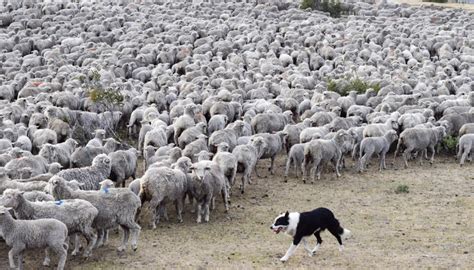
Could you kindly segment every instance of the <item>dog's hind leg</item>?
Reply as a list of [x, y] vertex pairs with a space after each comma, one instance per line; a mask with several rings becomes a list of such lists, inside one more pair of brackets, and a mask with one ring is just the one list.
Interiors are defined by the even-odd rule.
[[320, 247], [322, 243], [322, 240], [320, 235], [320, 231], [318, 231], [314, 233], [315, 236], [317, 240], [317, 243], [313, 250], [311, 251], [313, 255], [316, 253], [316, 252]]

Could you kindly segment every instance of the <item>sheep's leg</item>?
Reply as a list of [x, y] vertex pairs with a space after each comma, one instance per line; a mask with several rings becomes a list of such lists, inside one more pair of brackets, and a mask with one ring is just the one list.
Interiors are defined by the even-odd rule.
[[76, 256], [79, 253], [81, 246], [79, 235], [77, 233], [75, 234], [74, 235], [74, 249], [71, 254], [72, 256]]
[[405, 164], [405, 168], [409, 167], [408, 166], [408, 159], [410, 154], [413, 149], [412, 148], [408, 148], [404, 151], [403, 155], [403, 159]]
[[183, 200], [181, 200], [180, 198], [176, 200], [175, 207], [176, 209], [178, 222], [181, 223], [183, 222], [182, 216], [183, 206]]
[[211, 201], [207, 201], [204, 206], [204, 220], [206, 223], [209, 222], [210, 208], [209, 210], [210, 202]]
[[335, 164], [334, 163], [336, 170], [336, 175], [337, 177], [341, 177], [340, 171], [339, 169], [340, 163], [342, 158], [336, 157]]
[[213, 196], [210, 203], [210, 208], [211, 210], [215, 210], [215, 197]]
[[197, 204], [197, 208], [196, 213], [197, 211], [197, 217], [196, 221], [197, 223], [201, 223], [202, 213], [202, 207], [201, 202], [198, 202]]
[[419, 161], [420, 166], [424, 165], [423, 164], [423, 159], [425, 155], [428, 155], [426, 154], [427, 150], [425, 149], [423, 150], [422, 151], [422, 152], [420, 156]]
[[[91, 255], [92, 251], [97, 239], [97, 237], [92, 228], [93, 227], [87, 226], [83, 231], [83, 235], [86, 239], [88, 244], [84, 252], [83, 257], [88, 257]], [[77, 238], [76, 239], [77, 241]]]
[[131, 247], [133, 251], [136, 251], [137, 249], [138, 240], [141, 229], [141, 228], [136, 222], [132, 221], [128, 226], [128, 228], [131, 233]]
[[300, 177], [299, 176], [298, 171], [299, 171], [299, 167], [302, 167], [300, 166], [302, 165], [298, 166], [297, 162], [298, 163], [295, 159], [294, 164], [294, 166], [296, 178]]
[[103, 246], [103, 242], [104, 232], [102, 229], [97, 229], [97, 239], [96, 243], [95, 248], [99, 248], [99, 247]]
[[275, 156], [272, 156], [271, 159], [271, 164], [269, 168], [270, 174], [273, 175], [274, 175], [274, 166]]
[[47, 267], [48, 266], [50, 265], [50, 259], [49, 252], [49, 248], [47, 248], [49, 247], [45, 248], [45, 257], [42, 263], [42, 265]]
[[109, 230], [105, 229], [104, 230], [103, 244], [103, 246], [104, 244], [105, 246], [108, 240], [109, 232]]
[[222, 195], [221, 193], [222, 196], [225, 208], [225, 212], [227, 213], [229, 209], [228, 202], [228, 194], [226, 189], [225, 188], [221, 191]]
[[433, 145], [431, 146], [430, 147], [430, 151], [432, 151], [431, 157], [430, 160], [430, 164], [432, 165], [434, 161], [435, 149], [434, 145]]
[[58, 246], [54, 246], [50, 248], [56, 253], [59, 258], [58, 266], [57, 269], [60, 270], [64, 269], [67, 257], [67, 250], [64, 246], [63, 244], [58, 244]]
[[[256, 174], [258, 178], [262, 178], [263, 177], [259, 174], [257, 169], [258, 161], [255, 163], [254, 169], [255, 173]], [[250, 182], [249, 184], [251, 184]]]
[[14, 245], [11, 250], [10, 250], [8, 254], [10, 267], [11, 268], [13, 269], [16, 268], [14, 260], [14, 258], [18, 255], [24, 250], [25, 246], [23, 245]]
[[130, 232], [129, 228], [123, 225], [120, 225], [120, 226], [122, 229], [123, 233], [122, 244], [117, 248], [118, 252], [122, 252], [126, 250], [126, 248], [128, 241], [130, 233]]
[[468, 157], [469, 152], [470, 154], [469, 148], [468, 150], [466, 146], [464, 149], [464, 150], [463, 154], [462, 154], [460, 162], [460, 166], [463, 166], [467, 157]]
[[23, 270], [24, 269], [23, 266], [23, 252], [20, 252], [17, 257], [18, 263], [18, 268], [19, 270]]
[[[284, 178], [284, 182], [287, 182], [288, 175], [289, 173], [289, 169], [291, 165], [292, 158], [290, 157], [288, 157], [287, 160], [285, 170]], [[296, 162], [295, 164], [295, 171], [296, 169]]]
[[302, 177], [303, 183], [306, 183], [306, 179], [308, 178], [309, 174], [308, 163], [309, 163], [306, 158], [307, 157], [305, 157], [301, 166], [302, 172], [303, 172]]
[[151, 210], [151, 223], [150, 225], [152, 229], [154, 229], [156, 228], [156, 224], [157, 216], [159, 215], [158, 211], [158, 207], [160, 203], [160, 201], [155, 197], [153, 197], [151, 201], [150, 199], [149, 205], [151, 206], [149, 206]]

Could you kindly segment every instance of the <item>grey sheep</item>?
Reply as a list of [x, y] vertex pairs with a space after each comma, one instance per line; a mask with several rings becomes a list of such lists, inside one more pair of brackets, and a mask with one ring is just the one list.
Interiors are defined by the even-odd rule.
[[305, 143], [315, 139], [323, 138], [325, 136], [330, 132], [330, 128], [331, 128], [329, 124], [326, 124], [328, 125], [317, 127], [311, 127], [303, 129], [300, 134], [300, 143]]
[[[68, 234], [67, 228], [65, 224], [57, 220], [53, 219], [23, 220], [14, 220], [6, 207], [0, 205], [0, 230], [7, 245], [11, 247], [8, 255], [9, 259], [9, 265], [12, 269], [16, 268], [14, 260], [17, 256], [19, 269], [23, 269], [23, 251], [27, 248], [46, 248], [46, 253], [49, 250], [53, 250], [59, 257], [58, 270], [64, 269], [67, 257], [67, 250], [68, 246], [66, 242]], [[42, 265], [49, 265], [49, 261], [45, 260]]]
[[459, 130], [459, 136], [461, 137], [466, 134], [473, 134], [474, 132], [474, 123], [466, 123], [468, 124], [464, 124]]
[[229, 152], [229, 146], [225, 143], [221, 143], [218, 147], [217, 153], [214, 156], [212, 160], [214, 162], [218, 165], [226, 178], [226, 183], [228, 186], [228, 191], [234, 185], [237, 168], [237, 160], [233, 154]]
[[252, 144], [239, 145], [235, 147], [232, 153], [235, 157], [237, 161], [237, 172], [242, 172], [242, 175], [240, 189], [242, 194], [245, 192], [245, 183], [251, 184], [251, 174], [254, 170], [258, 178], [259, 176], [256, 169], [256, 165], [258, 160], [261, 156], [266, 146], [265, 140], [261, 137], [258, 137], [253, 140]]
[[114, 139], [109, 137], [103, 147], [88, 147], [88, 146], [76, 148], [72, 154], [70, 160], [71, 164], [70, 168], [79, 168], [89, 166], [91, 166], [94, 158], [100, 154], [108, 154], [113, 152], [117, 150], [121, 144]]
[[[5, 207], [11, 207], [15, 212], [16, 218], [24, 220], [32, 220], [46, 218], [50, 218], [58, 220], [65, 224], [68, 230], [69, 235], [77, 234], [81, 234], [86, 238], [88, 245], [84, 252], [84, 257], [89, 257], [91, 254], [96, 241], [96, 235], [92, 227], [92, 223], [98, 214], [98, 210], [90, 203], [84, 200], [75, 199], [67, 200], [62, 200], [55, 202], [31, 202], [27, 200], [19, 190], [9, 189], [4, 191], [2, 202]], [[74, 257], [79, 251], [78, 244], [72, 253]]]
[[49, 166], [46, 160], [42, 157], [38, 155], [34, 156], [28, 153], [26, 156], [13, 159], [7, 163], [4, 167], [8, 174], [11, 179], [17, 179], [21, 178], [20, 174], [22, 168], [31, 168], [31, 176], [34, 176], [45, 173], [48, 171]]
[[129, 177], [136, 178], [137, 161], [138, 157], [138, 152], [135, 148], [131, 148], [127, 150], [121, 150], [111, 153], [108, 155], [110, 159], [111, 163], [111, 169], [109, 177], [112, 181], [114, 181], [117, 187], [121, 185], [125, 188], [125, 182]]
[[209, 141], [208, 143], [210, 152], [214, 153], [217, 151], [217, 147], [220, 143], [224, 142], [228, 144], [229, 146], [230, 152], [237, 144], [237, 139], [242, 135], [241, 133], [244, 127], [244, 123], [242, 121], [240, 124], [230, 127], [229, 126], [222, 130], [219, 130], [215, 132], [209, 137]]
[[310, 163], [313, 163], [311, 183], [313, 183], [316, 175], [319, 181], [323, 164], [331, 160], [335, 167], [336, 176], [340, 177], [339, 169], [342, 158], [343, 149], [352, 148], [352, 137], [346, 130], [339, 130], [336, 134], [334, 138], [330, 140], [318, 139], [310, 141], [305, 147], [304, 149], [303, 176], [303, 182], [305, 182], [308, 177], [310, 167]]
[[285, 132], [281, 131], [275, 134], [263, 133], [253, 135], [251, 139], [251, 143], [256, 137], [260, 137], [264, 139], [265, 143], [262, 154], [258, 159], [264, 159], [271, 158], [271, 163], [268, 169], [273, 176], [274, 172], [274, 162], [276, 157], [285, 147], [285, 142], [287, 135]]
[[23, 193], [23, 197], [27, 200], [32, 202], [49, 201], [54, 201], [54, 197], [53, 196], [42, 191], [29, 191]]
[[95, 133], [95, 137], [89, 141], [86, 145], [86, 146], [93, 147], [102, 147], [106, 135], [106, 131], [103, 129], [96, 129], [94, 135]]
[[386, 169], [385, 157], [390, 148], [391, 144], [399, 138], [395, 130], [389, 130], [384, 136], [378, 137], [370, 137], [364, 138], [361, 142], [360, 146], [359, 159], [359, 167], [358, 171], [361, 172], [366, 169], [367, 163], [371, 158], [373, 154], [377, 154], [380, 159], [379, 170]]
[[78, 144], [76, 140], [69, 138], [65, 142], [53, 145], [51, 144], [44, 144], [39, 153], [39, 155], [44, 157], [48, 162], [48, 163], [52, 163], [56, 162], [62, 165], [63, 168], [69, 168], [71, 162], [70, 159], [71, 156], [75, 150]]
[[289, 151], [286, 163], [284, 178], [284, 181], [287, 182], [290, 167], [293, 163], [295, 170], [295, 174], [298, 179], [299, 175], [298, 177], [298, 171], [301, 171], [302, 166], [304, 159], [304, 148], [307, 143], [297, 143], [299, 144], [294, 144]]
[[166, 203], [171, 202], [175, 204], [177, 212], [178, 221], [182, 223], [182, 213], [183, 209], [187, 183], [186, 175], [182, 171], [165, 167], [160, 167], [158, 168], [151, 168], [145, 172], [140, 181], [141, 185], [139, 197], [141, 198], [142, 202], [149, 201], [149, 206], [151, 210], [151, 226], [154, 230], [159, 222], [161, 209], [161, 208], [165, 208]]
[[383, 136], [387, 132], [390, 130], [396, 130], [398, 129], [398, 125], [396, 120], [392, 118], [389, 118], [385, 123], [381, 124], [370, 124], [365, 127], [363, 131], [363, 137], [378, 137]]
[[216, 163], [211, 161], [201, 161], [193, 164], [190, 168], [192, 172], [191, 190], [193, 197], [197, 203], [197, 217], [196, 222], [201, 223], [203, 216], [205, 222], [209, 222], [210, 209], [215, 209], [215, 200], [219, 193], [222, 197], [226, 213], [229, 209], [228, 204], [228, 192], [225, 177]]
[[39, 129], [35, 130], [32, 134], [32, 138], [33, 150], [34, 148], [37, 152], [43, 145], [47, 143], [52, 144], [56, 144], [57, 142], [57, 136], [55, 132], [53, 130], [45, 128], [46, 129]]
[[177, 146], [178, 144], [178, 139], [182, 132], [186, 129], [195, 125], [195, 121], [194, 118], [196, 109], [196, 105], [192, 104], [189, 104], [185, 106], [183, 115], [177, 118], [173, 124], [174, 132], [174, 142]]
[[283, 113], [265, 113], [257, 114], [251, 121], [252, 130], [253, 134], [262, 133], [270, 133], [279, 131], [283, 130], [286, 125], [292, 123], [292, 119], [293, 115], [290, 110]]
[[68, 181], [75, 180], [82, 184], [81, 189], [86, 190], [98, 190], [100, 185], [98, 184], [109, 177], [111, 170], [111, 159], [105, 154], [100, 154], [94, 158], [91, 166], [82, 168], [75, 168], [63, 170], [56, 175]]
[[186, 145], [194, 141], [198, 138], [198, 136], [202, 134], [206, 134], [207, 123], [200, 122], [195, 125], [195, 126], [188, 128], [182, 132], [178, 139], [178, 146], [182, 149], [184, 149]]
[[460, 166], [463, 166], [466, 159], [467, 157], [469, 161], [471, 161], [474, 154], [474, 134], [465, 134], [460, 137], [457, 147], [458, 149], [457, 157], [460, 161]]
[[399, 139], [396, 150], [394, 154], [394, 159], [402, 146], [406, 148], [403, 154], [404, 163], [406, 169], [408, 166], [408, 160], [411, 156], [412, 152], [417, 151], [421, 151], [422, 153], [420, 156], [420, 164], [422, 163], [422, 159], [427, 157], [427, 150], [429, 149], [432, 153], [430, 160], [430, 164], [434, 163], [435, 147], [446, 135], [445, 127], [441, 127], [427, 128], [410, 128], [405, 130], [400, 134]]
[[140, 198], [128, 189], [111, 189], [107, 191], [94, 191], [74, 190], [68, 186], [65, 179], [55, 175], [50, 181], [53, 196], [58, 200], [71, 199], [80, 199], [88, 201], [98, 210], [98, 214], [94, 220], [93, 227], [97, 229], [99, 234], [96, 243], [96, 247], [100, 247], [104, 244], [105, 234], [106, 230], [119, 226], [123, 229], [123, 235], [122, 244], [118, 247], [118, 251], [122, 252], [126, 250], [128, 239], [131, 233], [131, 246], [134, 251], [137, 249], [137, 243], [141, 228], [135, 221], [136, 214], [141, 205]]
[[209, 136], [215, 131], [224, 129], [228, 122], [228, 117], [225, 115], [220, 114], [216, 114], [211, 117], [208, 123], [207, 131], [207, 135]]

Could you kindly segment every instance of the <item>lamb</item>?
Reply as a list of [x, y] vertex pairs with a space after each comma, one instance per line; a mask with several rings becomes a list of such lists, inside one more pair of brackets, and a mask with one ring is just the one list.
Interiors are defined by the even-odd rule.
[[262, 154], [259, 159], [263, 159], [270, 158], [271, 162], [269, 169], [268, 169], [273, 176], [274, 172], [274, 162], [276, 157], [285, 147], [285, 142], [287, 134], [281, 131], [275, 134], [264, 133], [253, 135], [251, 141], [258, 137], [262, 137], [265, 141], [265, 146], [263, 150]]
[[460, 166], [463, 166], [466, 159], [467, 157], [469, 161], [471, 161], [474, 154], [474, 134], [465, 134], [460, 137], [457, 147], [458, 149], [457, 157], [460, 161]]
[[352, 137], [347, 131], [343, 130], [339, 130], [336, 134], [334, 138], [330, 140], [318, 139], [310, 141], [304, 148], [304, 159], [302, 167], [303, 169], [303, 182], [306, 183], [310, 167], [309, 165], [311, 162], [313, 163], [311, 184], [312, 182], [313, 184], [316, 174], [319, 181], [320, 178], [321, 170], [324, 163], [328, 161], [332, 161], [335, 167], [336, 175], [338, 177], [340, 177], [339, 169], [342, 158], [342, 153], [344, 149], [352, 148]]
[[[3, 206], [0, 206], [0, 230], [7, 245], [12, 247], [9, 253], [9, 265], [13, 270], [16, 266], [13, 259], [18, 256], [18, 265], [19, 269], [23, 269], [23, 251], [27, 248], [46, 248], [47, 253], [49, 249], [54, 251], [59, 257], [58, 270], [64, 269], [67, 257], [67, 250], [68, 246], [66, 242], [68, 231], [66, 225], [58, 220], [52, 219], [24, 220], [17, 220], [13, 219], [8, 209]], [[42, 265], [47, 265], [50, 263], [45, 260]]]
[[209, 222], [209, 209], [215, 209], [215, 198], [220, 193], [224, 202], [225, 212], [229, 211], [228, 202], [228, 192], [225, 177], [216, 163], [211, 161], [199, 161], [191, 166], [192, 173], [191, 192], [197, 203], [197, 217], [196, 222], [200, 224], [204, 215], [204, 222]]
[[214, 156], [212, 161], [216, 163], [220, 168], [226, 178], [226, 182], [229, 192], [234, 183], [237, 170], [237, 161], [234, 155], [228, 152], [229, 148], [228, 144], [224, 143], [219, 144], [217, 153]]
[[283, 113], [264, 113], [258, 114], [252, 119], [251, 123], [253, 134], [262, 133], [270, 133], [280, 131], [284, 129], [287, 124], [292, 123], [292, 119], [293, 115], [290, 110]]
[[254, 170], [258, 178], [259, 176], [256, 169], [256, 165], [258, 160], [262, 155], [263, 151], [266, 146], [265, 140], [261, 137], [258, 137], [253, 140], [251, 144], [241, 145], [236, 146], [232, 152], [235, 157], [237, 161], [237, 171], [242, 173], [241, 184], [240, 188], [242, 195], [245, 190], [245, 183], [251, 184], [251, 174]]
[[111, 153], [108, 155], [110, 159], [111, 163], [110, 179], [115, 182], [117, 187], [121, 185], [125, 188], [125, 181], [130, 177], [135, 178], [136, 176], [137, 160], [139, 152], [134, 148], [131, 148], [127, 150], [121, 150]]
[[420, 165], [424, 155], [427, 159], [427, 150], [429, 149], [432, 153], [430, 160], [430, 164], [432, 164], [434, 160], [435, 146], [442, 141], [442, 139], [446, 136], [446, 132], [444, 127], [436, 127], [434, 128], [410, 128], [405, 130], [400, 134], [399, 139], [396, 150], [394, 154], [394, 159], [402, 146], [406, 148], [403, 154], [404, 163], [406, 169], [408, 166], [408, 159], [411, 155], [413, 151], [421, 151], [425, 153], [420, 156]]
[[76, 140], [69, 138], [65, 142], [54, 145], [48, 144], [44, 144], [39, 153], [39, 155], [44, 157], [48, 162], [48, 163], [52, 163], [56, 162], [62, 165], [63, 168], [68, 168], [70, 165], [70, 158], [78, 144]]
[[54, 201], [54, 197], [53, 196], [42, 191], [28, 191], [30, 192], [25, 192], [23, 193], [23, 197], [27, 200], [31, 202], [51, 201]]
[[365, 127], [363, 131], [363, 137], [378, 137], [383, 136], [387, 132], [390, 130], [396, 130], [398, 129], [398, 125], [396, 120], [392, 118], [389, 118], [385, 123], [381, 124], [370, 124]]
[[[24, 220], [32, 220], [46, 218], [50, 218], [58, 220], [64, 223], [68, 230], [69, 235], [76, 234], [76, 233], [81, 234], [86, 238], [88, 245], [84, 252], [84, 257], [89, 257], [96, 242], [96, 235], [92, 227], [92, 224], [98, 213], [98, 210], [90, 203], [86, 201], [77, 199], [65, 200], [57, 202], [31, 202], [25, 199], [21, 191], [11, 189], [4, 190], [2, 202], [5, 207], [11, 207], [15, 212], [16, 218]], [[76, 247], [72, 254], [74, 256], [79, 252], [78, 245]]]
[[228, 122], [228, 117], [225, 115], [219, 114], [215, 114], [217, 115], [213, 115], [209, 121], [207, 129], [207, 135], [209, 136], [215, 131], [224, 129], [226, 125]]
[[358, 171], [361, 172], [366, 168], [367, 163], [375, 152], [380, 158], [379, 170], [386, 169], [385, 159], [386, 155], [389, 150], [391, 145], [394, 141], [398, 139], [397, 133], [393, 130], [389, 130], [384, 136], [380, 137], [368, 137], [363, 139], [360, 145], [359, 163], [359, 167]]
[[298, 171], [300, 170], [304, 160], [304, 148], [307, 143], [300, 143], [298, 144], [294, 144], [289, 151], [286, 163], [284, 178], [284, 182], [287, 182], [288, 175], [291, 164], [293, 164], [295, 168], [295, 172], [297, 179], [298, 177]]
[[112, 189], [108, 192], [100, 191], [94, 191], [74, 190], [67, 185], [67, 181], [63, 178], [59, 176], [54, 176], [50, 181], [53, 196], [58, 200], [73, 199], [81, 199], [90, 202], [98, 210], [98, 214], [95, 219], [92, 226], [97, 229], [99, 233], [96, 244], [97, 248], [104, 244], [104, 235], [106, 230], [119, 226], [122, 228], [124, 233], [122, 243], [117, 249], [120, 253], [126, 250], [129, 235], [131, 234], [131, 247], [135, 252], [137, 248], [137, 243], [141, 228], [135, 221], [135, 216], [138, 210], [141, 205], [140, 198], [131, 191], [127, 189], [121, 189], [117, 192], [116, 189]]
[[98, 184], [103, 180], [109, 178], [111, 170], [111, 159], [105, 154], [100, 154], [94, 158], [91, 166], [82, 168], [75, 168], [63, 170], [56, 175], [68, 181], [75, 180], [82, 184], [81, 189], [86, 190], [98, 190], [100, 185]]
[[96, 130], [95, 131], [95, 137], [89, 141], [86, 145], [86, 146], [91, 147], [102, 147], [106, 135], [106, 131], [103, 129], [98, 129]]
[[187, 180], [186, 176], [182, 171], [165, 167], [160, 167], [158, 168], [149, 168], [142, 177], [140, 182], [141, 184], [139, 196], [142, 200], [142, 202], [149, 201], [149, 206], [151, 210], [151, 226], [154, 230], [160, 219], [160, 212], [162, 212], [167, 202], [174, 202], [177, 212], [178, 221], [182, 223], [182, 214], [186, 192]]

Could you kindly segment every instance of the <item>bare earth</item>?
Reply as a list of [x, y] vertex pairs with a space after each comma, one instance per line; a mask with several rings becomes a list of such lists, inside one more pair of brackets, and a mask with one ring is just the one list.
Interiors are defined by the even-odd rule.
[[[306, 269], [317, 267], [324, 269], [406, 269], [410, 268], [425, 269], [474, 269], [474, 263], [474, 168], [472, 162], [461, 169], [452, 158], [438, 158], [432, 167], [427, 162], [422, 166], [411, 163], [408, 169], [392, 169], [379, 173], [373, 165], [365, 174], [354, 173], [352, 168], [346, 169], [340, 179], [336, 179], [332, 170], [323, 174], [322, 180], [312, 184], [304, 184], [292, 176], [287, 184], [282, 182], [284, 158], [277, 160], [278, 167], [276, 176], [257, 180], [256, 184], [250, 185], [244, 195], [237, 193], [237, 184], [232, 198], [232, 206], [229, 214], [225, 214], [220, 199], [215, 211], [211, 212], [210, 224], [196, 224], [194, 214], [189, 213], [189, 204], [182, 224], [177, 224], [174, 209], [169, 207], [170, 221], [163, 221], [155, 231], [149, 230], [147, 215], [141, 218], [143, 228], [137, 252], [128, 250], [126, 254], [118, 255], [115, 249], [118, 245], [119, 235], [111, 232], [111, 240], [106, 247], [98, 249], [88, 261], [70, 256], [67, 263], [67, 269], [251, 269], [273, 269], [277, 268]], [[286, 264], [280, 263], [279, 259], [290, 245], [291, 239], [283, 235], [274, 235], [269, 228], [275, 216], [284, 210], [297, 211], [309, 210], [321, 206], [332, 209], [343, 226], [351, 230], [354, 235], [345, 242], [345, 252], [339, 253], [336, 239], [327, 232], [322, 233], [323, 245], [316, 255], [310, 258], [301, 246]], [[42, 252], [27, 252], [26, 257], [26, 269], [41, 269]], [[8, 269], [8, 249], [0, 243], [0, 269]], [[397, 194], [393, 191], [401, 184], [409, 185], [409, 194]], [[260, 164], [261, 171], [268, 175], [263, 167], [269, 163], [265, 161]], [[395, 168], [402, 168], [399, 157]], [[316, 240], [311, 239], [312, 246]]]

